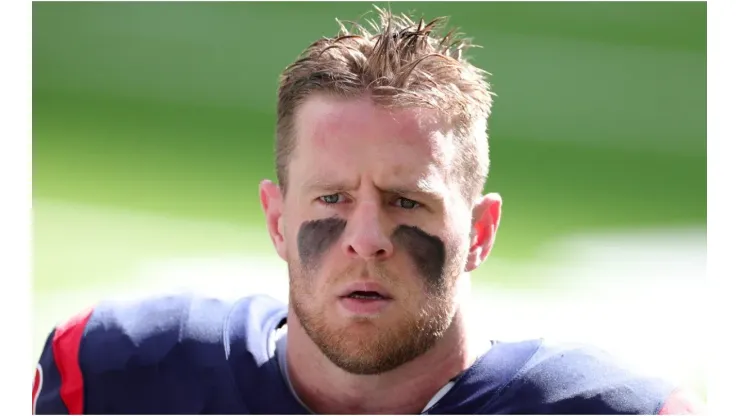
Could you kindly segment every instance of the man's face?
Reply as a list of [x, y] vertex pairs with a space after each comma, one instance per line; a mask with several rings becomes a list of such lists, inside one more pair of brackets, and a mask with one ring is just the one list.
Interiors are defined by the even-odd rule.
[[288, 188], [280, 204], [281, 210], [276, 227], [282, 239], [277, 249], [289, 265], [291, 307], [310, 338], [332, 362], [351, 373], [374, 374], [393, 369], [429, 350], [448, 328], [457, 309], [455, 298], [457, 280], [468, 262], [471, 239], [471, 208], [458, 184], [460, 179], [451, 176], [456, 149], [449, 127], [437, 121], [433, 112], [421, 110], [389, 110], [373, 105], [369, 99], [344, 100], [315, 95], [300, 106], [295, 118], [296, 146], [289, 165]]

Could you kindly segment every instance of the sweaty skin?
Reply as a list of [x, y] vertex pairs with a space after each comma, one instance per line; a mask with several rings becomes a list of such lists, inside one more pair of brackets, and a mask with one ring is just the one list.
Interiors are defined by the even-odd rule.
[[[429, 234], [417, 227], [405, 225], [400, 225], [394, 231], [391, 238], [395, 245], [406, 251], [410, 256], [417, 269], [433, 291], [438, 292], [444, 288], [445, 245], [440, 238]], [[339, 240], [347, 224], [346, 220], [339, 218], [334, 217], [323, 219], [307, 221], [301, 225], [298, 235], [298, 247], [300, 259], [303, 266], [309, 269], [317, 267], [320, 263], [322, 255], [335, 243]]]

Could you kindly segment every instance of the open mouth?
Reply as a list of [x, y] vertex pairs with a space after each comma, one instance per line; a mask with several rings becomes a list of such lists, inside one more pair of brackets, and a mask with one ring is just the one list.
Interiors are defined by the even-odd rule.
[[344, 311], [348, 312], [351, 317], [359, 317], [368, 318], [379, 317], [383, 311], [389, 307], [393, 302], [391, 295], [385, 288], [378, 284], [371, 282], [359, 282], [348, 287], [340, 297], [340, 304]]
[[343, 297], [352, 299], [363, 300], [387, 300], [391, 298], [389, 298], [380, 294], [380, 293], [373, 291], [354, 291]]

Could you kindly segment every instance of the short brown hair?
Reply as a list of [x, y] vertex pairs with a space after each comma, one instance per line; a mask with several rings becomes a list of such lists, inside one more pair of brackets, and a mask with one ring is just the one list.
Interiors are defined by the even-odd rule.
[[462, 190], [470, 199], [481, 193], [488, 175], [489, 161], [486, 127], [494, 96], [486, 79], [486, 72], [469, 63], [462, 55], [471, 44], [454, 30], [442, 32], [446, 18], [436, 18], [425, 23], [423, 19], [415, 21], [405, 15], [394, 15], [387, 11], [376, 7], [381, 23], [369, 22], [370, 29], [353, 22], [350, 30], [339, 20], [340, 30], [335, 37], [316, 40], [281, 74], [278, 93], [276, 143], [276, 165], [278, 182], [284, 193], [287, 186], [287, 168], [290, 155], [295, 146], [294, 117], [297, 108], [311, 93], [320, 92], [345, 97], [353, 97], [367, 93], [379, 104], [387, 106], [430, 108], [448, 116], [455, 127], [459, 153], [453, 174], [460, 178]]

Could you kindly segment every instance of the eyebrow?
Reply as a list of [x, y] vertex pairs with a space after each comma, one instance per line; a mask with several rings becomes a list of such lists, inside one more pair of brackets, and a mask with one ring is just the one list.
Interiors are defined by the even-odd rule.
[[[414, 184], [394, 185], [379, 188], [381, 192], [393, 194], [406, 195], [422, 195], [437, 199], [443, 199], [444, 191], [433, 186], [427, 180], [422, 180]], [[311, 193], [316, 192], [340, 192], [355, 189], [357, 185], [353, 183], [337, 181], [333, 181], [320, 179], [313, 179], [305, 182], [305, 187], [306, 191]]]
[[436, 199], [441, 199], [444, 194], [443, 191], [431, 185], [426, 181], [419, 181], [421, 182], [411, 185], [393, 186], [388, 188], [382, 189], [383, 192], [404, 195], [415, 194], [419, 194], [435, 198]]
[[337, 181], [332, 181], [321, 179], [310, 179], [304, 182], [305, 189], [309, 192], [316, 192], [320, 191], [325, 192], [336, 192], [350, 190], [357, 187], [356, 185], [345, 182]]

